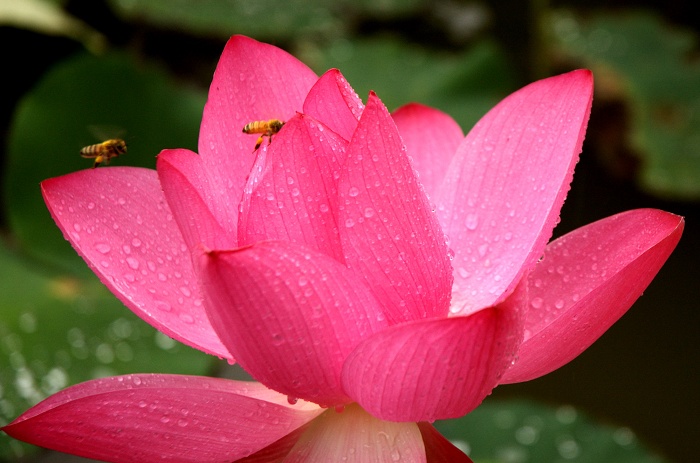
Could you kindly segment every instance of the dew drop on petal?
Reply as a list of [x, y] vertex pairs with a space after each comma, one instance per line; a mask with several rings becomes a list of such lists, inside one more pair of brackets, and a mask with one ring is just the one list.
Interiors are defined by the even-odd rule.
[[109, 244], [103, 243], [99, 243], [95, 245], [95, 249], [100, 253], [103, 254], [107, 254], [111, 251], [111, 247]]
[[164, 301], [156, 301], [155, 303], [155, 307], [159, 310], [167, 312], [171, 312], [172, 308], [170, 304]]
[[136, 258], [132, 257], [128, 257], [127, 256], [126, 261], [130, 268], [134, 269], [132, 270], [137, 270], [139, 267], [139, 262]]

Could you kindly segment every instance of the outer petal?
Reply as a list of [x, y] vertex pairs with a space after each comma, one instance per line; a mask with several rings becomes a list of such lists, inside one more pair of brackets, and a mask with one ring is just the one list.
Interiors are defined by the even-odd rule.
[[372, 93], [348, 148], [346, 168], [339, 180], [340, 210], [339, 218], [340, 232], [347, 266], [361, 275], [383, 305], [389, 320], [395, 322], [447, 315], [452, 281], [450, 261], [444, 235], [435, 215], [416, 177], [404, 150], [396, 127], [386, 109], [376, 96]]
[[393, 326], [363, 341], [347, 359], [342, 372], [342, 382], [347, 393], [367, 411], [378, 418], [393, 421], [431, 421], [462, 416], [477, 407], [499, 382], [500, 376], [513, 359], [520, 343], [526, 300], [526, 285], [524, 284], [499, 306], [480, 311], [467, 317], [452, 317], [415, 321]]
[[624, 314], [650, 283], [679, 241], [684, 225], [683, 218], [653, 209], [640, 209], [619, 214], [578, 229], [552, 242], [547, 248], [545, 256], [530, 276], [530, 307], [526, 323], [525, 339], [518, 353], [519, 360], [505, 373], [503, 383], [512, 383], [533, 379], [548, 373], [571, 361], [587, 348]]
[[419, 174], [419, 178], [429, 197], [434, 198], [443, 180], [451, 161], [464, 137], [462, 130], [458, 124], [448, 115], [435, 109], [415, 103], [411, 103], [397, 109], [392, 115], [406, 146], [407, 152], [411, 159], [416, 170]]
[[285, 242], [264, 242], [236, 251], [211, 251], [202, 255], [202, 279], [207, 291], [207, 307], [211, 319], [223, 341], [231, 350], [240, 365], [259, 381], [282, 393], [327, 405], [346, 403], [350, 400], [340, 387], [340, 372], [345, 358], [361, 340], [385, 327], [387, 322], [381, 315], [378, 304], [364, 284], [346, 267], [329, 257], [306, 248]]
[[212, 211], [226, 211], [227, 217], [218, 219], [220, 223], [236, 223], [239, 203], [247, 177], [256, 158], [252, 153], [255, 143], [255, 136], [242, 133], [242, 128], [249, 122], [260, 120], [279, 119], [286, 121], [302, 108], [303, 100], [318, 78], [309, 68], [291, 55], [276, 47], [242, 36], [234, 36], [227, 43], [216, 69], [210, 89], [201, 124], [198, 150], [213, 182], [212, 190], [220, 194], [214, 198], [218, 203]]
[[446, 462], [455, 463], [473, 463], [472, 460], [443, 436], [430, 424], [422, 421], [418, 426], [421, 432], [426, 449], [427, 463], [442, 463]]
[[361, 100], [342, 75], [337, 69], [331, 69], [325, 73], [311, 89], [304, 102], [303, 112], [322, 122], [346, 140], [350, 140], [357, 124], [364, 107]]
[[320, 463], [337, 462], [360, 463], [390, 463], [398, 461], [416, 463], [426, 462], [426, 454], [421, 434], [416, 423], [397, 423], [378, 420], [367, 413], [355, 404], [351, 404], [340, 413], [330, 410], [316, 419], [302, 436], [284, 461], [286, 463]]
[[486, 115], [472, 130], [459, 148], [436, 200], [440, 218], [454, 250], [455, 285], [452, 312], [464, 314], [495, 303], [513, 289], [523, 275], [540, 257], [555, 225], [568, 188], [582, 143], [590, 109], [592, 93], [592, 77], [590, 71], [576, 71], [536, 82], [509, 96]]
[[260, 152], [257, 165], [250, 177], [242, 205], [239, 227], [241, 246], [264, 240], [282, 240], [303, 244], [343, 262], [344, 258], [338, 232], [337, 219], [338, 202], [337, 189], [337, 174], [345, 160], [346, 141], [312, 118], [299, 114], [288, 122], [266, 152]]
[[[218, 198], [222, 194], [211, 190], [212, 183], [199, 155], [190, 151], [182, 149], [163, 150], [158, 156], [157, 163], [157, 169], [162, 188], [171, 210], [188, 247], [192, 249], [201, 243], [211, 248], [224, 249], [237, 247], [237, 223], [219, 223], [220, 219], [225, 220], [228, 214], [223, 211], [217, 211], [213, 209], [222, 205]], [[227, 204], [228, 209], [235, 208], [235, 204]]]
[[211, 378], [168, 375], [132, 375], [100, 379], [80, 384], [55, 394], [26, 412], [1, 430], [15, 438], [37, 445], [85, 457], [120, 463], [164, 461], [173, 462], [229, 462], [249, 455], [280, 439], [319, 415], [323, 410], [310, 404], [288, 405], [284, 397], [266, 389], [258, 383], [241, 382]]
[[184, 343], [220, 357], [231, 358], [230, 354], [220, 341], [211, 326], [203, 307], [198, 283], [184, 240], [171, 214], [160, 187], [155, 171], [137, 168], [113, 168], [84, 170], [42, 182], [42, 193], [52, 216], [68, 240], [105, 285], [133, 312], [160, 331]]

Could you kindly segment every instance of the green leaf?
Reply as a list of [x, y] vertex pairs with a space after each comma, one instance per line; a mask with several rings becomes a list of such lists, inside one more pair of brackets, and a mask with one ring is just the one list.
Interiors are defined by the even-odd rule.
[[619, 99], [625, 102], [630, 115], [631, 149], [642, 157], [639, 184], [654, 194], [684, 199], [700, 198], [700, 101], [700, 63], [689, 58], [696, 50], [698, 38], [693, 32], [669, 26], [652, 14], [634, 13], [622, 15], [600, 14], [586, 21], [579, 21], [571, 14], [562, 13], [553, 17], [552, 26], [561, 49], [594, 71], [600, 100]]
[[48, 35], [61, 35], [81, 41], [89, 50], [98, 51], [105, 48], [105, 38], [98, 32], [81, 21], [65, 12], [61, 7], [63, 0], [0, 0], [0, 25], [4, 25], [36, 31]]
[[236, 33], [262, 38], [288, 39], [310, 33], [327, 32], [342, 29], [341, 18], [334, 15], [323, 0], [290, 0], [283, 3], [277, 0], [198, 0], [194, 2], [166, 0], [109, 0], [114, 11], [128, 21], [135, 20], [170, 29], [184, 30], [196, 35], [205, 36], [216, 36], [225, 39]]
[[[0, 318], [0, 424], [6, 424], [34, 404], [65, 387], [99, 377], [140, 372], [153, 372], [201, 375], [210, 373], [216, 359], [179, 343], [163, 335], [139, 319], [122, 305], [96, 278], [78, 278], [65, 274], [46, 271], [42, 266], [30, 264], [0, 247]], [[10, 439], [5, 433], [0, 433], [0, 460], [23, 455], [37, 449]]]
[[593, 463], [663, 463], [663, 458], [653, 454], [639, 442], [629, 428], [598, 424], [571, 406], [553, 408], [530, 402], [519, 400], [500, 401], [488, 400], [473, 412], [463, 418], [435, 423], [436, 428], [471, 457], [475, 463], [529, 463], [552, 462]]
[[[199, 126], [205, 98], [203, 93], [177, 87], [163, 72], [137, 63], [127, 55], [116, 54], [100, 57], [82, 54], [57, 66], [20, 102], [14, 118], [8, 145], [8, 162], [5, 172], [5, 195], [13, 237], [24, 251], [36, 259], [83, 274], [90, 273], [86, 266], [64, 239], [48, 213], [41, 196], [39, 184], [42, 180], [92, 166], [92, 160], [81, 158], [78, 153], [82, 147], [115, 137], [124, 138], [130, 147], [128, 153], [112, 160], [112, 164], [155, 167], [155, 156], [164, 148], [184, 147], [196, 150]], [[100, 193], [85, 191], [86, 196]]]

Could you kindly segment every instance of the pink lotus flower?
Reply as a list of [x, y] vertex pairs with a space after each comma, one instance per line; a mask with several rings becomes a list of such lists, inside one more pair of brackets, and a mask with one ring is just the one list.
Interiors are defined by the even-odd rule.
[[[113, 462], [341, 461], [471, 461], [427, 423], [470, 413], [497, 385], [537, 378], [571, 361], [623, 315], [653, 278], [680, 239], [684, 219], [658, 210], [633, 210], [590, 224], [548, 244], [580, 153], [592, 97], [592, 75], [579, 70], [531, 84], [502, 101], [464, 137], [456, 123], [442, 112], [412, 103], [390, 114], [373, 92], [365, 106], [336, 69], [319, 77], [294, 58], [277, 48], [239, 36], [229, 40], [218, 66], [203, 115], [198, 154], [182, 149], [164, 150], [158, 157], [156, 170], [114, 167], [83, 171], [44, 181], [42, 188], [47, 205], [64, 234], [100, 278], [133, 311], [168, 336], [243, 366], [259, 383], [170, 375], [135, 375], [94, 380], [68, 388], [27, 411], [2, 430], [18, 439], [66, 452]], [[253, 154], [256, 137], [240, 132], [245, 123], [276, 118], [287, 121], [282, 130]], [[83, 191], [101, 191], [98, 199]]]

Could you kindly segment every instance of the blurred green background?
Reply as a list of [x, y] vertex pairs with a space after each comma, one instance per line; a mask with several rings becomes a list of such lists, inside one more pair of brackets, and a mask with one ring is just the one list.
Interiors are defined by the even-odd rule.
[[[0, 144], [2, 193], [0, 259], [0, 425], [8, 422], [37, 401], [71, 384], [100, 376], [136, 372], [171, 372], [191, 374], [230, 374], [220, 362], [162, 336], [130, 313], [102, 286], [62, 237], [41, 201], [39, 181], [91, 166], [77, 154], [81, 147], [119, 134], [129, 142], [129, 153], [112, 163], [154, 168], [156, 154], [165, 147], [196, 148], [201, 112], [214, 68], [228, 37], [243, 34], [284, 47], [320, 73], [333, 66], [340, 69], [362, 98], [374, 89], [390, 110], [414, 100], [449, 112], [466, 131], [500, 98], [535, 79], [582, 67], [594, 70], [596, 91], [588, 136], [556, 235], [606, 216], [635, 207], [656, 207], [685, 216], [688, 223], [680, 245], [645, 294], [622, 320], [573, 363], [530, 383], [499, 387], [480, 409], [464, 419], [437, 424], [444, 433], [468, 450], [477, 463], [576, 462], [697, 462], [700, 450], [698, 349], [694, 340], [699, 327], [697, 263], [700, 259], [697, 219], [700, 194], [700, 66], [697, 61], [700, 20], [690, 1], [578, 1], [336, 0], [0, 0], [0, 36], [4, 89], [0, 94]], [[0, 461], [61, 462], [86, 460], [45, 452], [0, 435]]]

